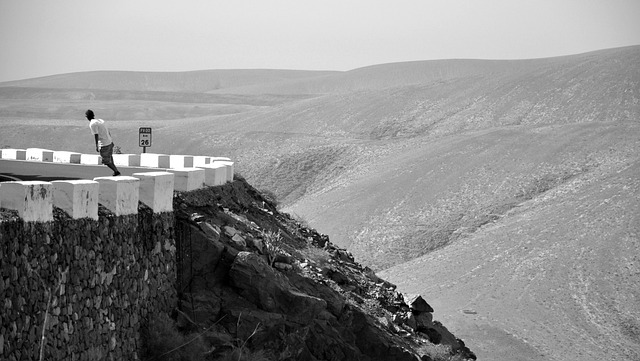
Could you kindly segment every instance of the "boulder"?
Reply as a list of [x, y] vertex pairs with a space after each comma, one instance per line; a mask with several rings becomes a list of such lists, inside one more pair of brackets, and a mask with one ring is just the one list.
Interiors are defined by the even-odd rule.
[[307, 323], [327, 307], [326, 301], [303, 293], [295, 289], [290, 283], [286, 277], [277, 272], [260, 256], [251, 252], [239, 252], [234, 261], [229, 272], [229, 281], [232, 286], [238, 289], [238, 293], [261, 310], [286, 314], [303, 323]]
[[417, 322], [415, 316], [413, 312], [408, 312], [402, 315], [404, 322], [405, 326], [406, 325], [414, 331], [418, 330]]
[[346, 303], [345, 298], [326, 284], [319, 283], [309, 278], [293, 273], [290, 274], [288, 274], [289, 280], [294, 284], [296, 288], [306, 293], [324, 300], [327, 302], [327, 310], [336, 317], [340, 315]]
[[447, 328], [438, 321], [434, 321], [431, 329], [436, 331], [440, 336], [440, 342], [447, 345], [451, 346], [453, 352], [457, 352], [464, 346], [458, 342], [458, 338], [453, 335]]
[[231, 237], [235, 236], [238, 232], [239, 231], [234, 228], [229, 226], [225, 226], [224, 228], [224, 232], [227, 236]]
[[432, 327], [433, 323], [433, 317], [432, 313], [426, 312], [422, 313], [414, 313], [414, 318], [416, 322], [416, 327], [418, 330], [422, 328], [427, 328]]
[[255, 238], [249, 238], [250, 241], [254, 248], [258, 250], [260, 253], [264, 254], [265, 248], [264, 242], [262, 240]]
[[404, 297], [404, 302], [410, 307], [412, 311], [419, 312], [434, 312], [433, 308], [419, 295], [415, 294], [405, 294]]
[[220, 231], [217, 227], [210, 224], [211, 223], [203, 222], [198, 222], [198, 224], [203, 232], [213, 241], [219, 241], [220, 237]]
[[239, 249], [245, 249], [247, 245], [247, 244], [244, 238], [240, 234], [236, 234], [232, 237], [231, 241], [232, 241], [234, 246]]
[[293, 266], [289, 264], [280, 262], [275, 262], [273, 266], [275, 268], [281, 271], [291, 271], [293, 268]]
[[352, 283], [353, 281], [346, 275], [338, 269], [334, 267], [330, 267], [327, 271], [327, 277], [337, 283], [335, 284], [342, 285], [348, 285]]

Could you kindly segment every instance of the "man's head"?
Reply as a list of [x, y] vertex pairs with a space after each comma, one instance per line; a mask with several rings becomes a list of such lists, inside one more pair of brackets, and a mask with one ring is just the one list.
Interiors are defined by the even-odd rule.
[[92, 110], [90, 109], [85, 112], [86, 119], [90, 120], [94, 119], [94, 114]]

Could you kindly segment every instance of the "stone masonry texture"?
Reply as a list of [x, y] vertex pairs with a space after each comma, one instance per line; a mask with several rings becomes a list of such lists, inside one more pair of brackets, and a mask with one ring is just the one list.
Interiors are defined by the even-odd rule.
[[0, 223], [0, 359], [9, 361], [30, 360], [124, 360], [138, 360], [141, 347], [140, 331], [153, 314], [171, 311], [177, 305], [174, 221], [173, 212], [155, 214], [141, 203], [138, 214], [117, 217], [101, 208], [99, 221], [87, 219], [71, 219], [64, 212], [54, 209], [54, 222], [24, 222], [16, 216], [2, 216]]

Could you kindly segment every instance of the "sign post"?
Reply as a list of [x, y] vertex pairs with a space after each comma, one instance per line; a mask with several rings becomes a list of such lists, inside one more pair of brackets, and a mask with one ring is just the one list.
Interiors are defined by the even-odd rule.
[[152, 129], [149, 127], [140, 127], [139, 130], [139, 146], [144, 148], [143, 149], [143, 153], [146, 153], [146, 147], [150, 147], [152, 143]]

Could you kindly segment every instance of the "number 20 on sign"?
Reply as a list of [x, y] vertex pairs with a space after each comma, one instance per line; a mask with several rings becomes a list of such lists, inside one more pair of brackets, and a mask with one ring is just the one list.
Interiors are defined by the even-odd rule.
[[139, 146], [143, 148], [143, 152], [147, 153], [146, 152], [146, 147], [150, 147], [152, 143], [152, 131], [150, 127], [140, 127], [139, 130]]

